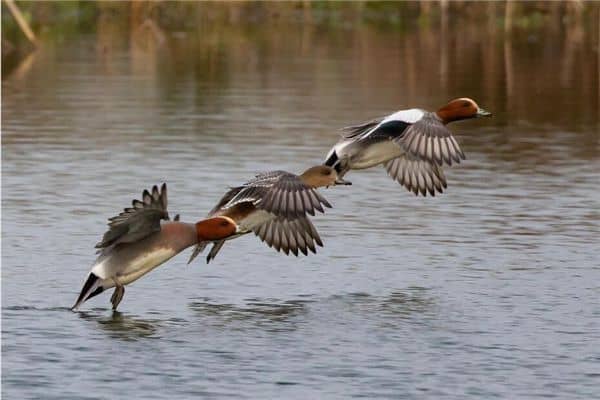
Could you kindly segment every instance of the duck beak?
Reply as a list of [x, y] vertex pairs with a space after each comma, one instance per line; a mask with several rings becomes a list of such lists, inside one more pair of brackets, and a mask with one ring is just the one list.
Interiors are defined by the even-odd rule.
[[481, 108], [479, 108], [476, 114], [476, 117], [490, 117], [493, 115], [492, 113]]
[[344, 179], [338, 177], [334, 183], [334, 185], [352, 185], [352, 182], [344, 180]]

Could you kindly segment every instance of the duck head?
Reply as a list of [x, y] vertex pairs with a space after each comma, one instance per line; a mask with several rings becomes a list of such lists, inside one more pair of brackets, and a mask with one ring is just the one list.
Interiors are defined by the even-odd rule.
[[455, 121], [466, 119], [492, 116], [491, 113], [479, 107], [475, 101], [469, 98], [459, 98], [451, 101], [440, 109], [436, 111], [437, 116], [441, 119], [444, 124]]
[[326, 187], [336, 185], [351, 185], [351, 182], [346, 181], [339, 177], [337, 171], [331, 167], [323, 165], [317, 165], [319, 166], [314, 166], [306, 170], [300, 175], [300, 179], [307, 185], [311, 187], [316, 188], [325, 186]]
[[196, 231], [198, 238], [198, 242], [209, 241], [215, 241], [224, 239], [230, 237], [238, 232], [238, 226], [233, 219], [225, 216], [220, 216], [203, 220], [196, 223]]

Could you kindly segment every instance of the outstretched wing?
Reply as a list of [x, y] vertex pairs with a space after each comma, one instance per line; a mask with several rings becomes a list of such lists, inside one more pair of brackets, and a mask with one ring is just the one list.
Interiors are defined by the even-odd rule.
[[232, 201], [232, 199], [245, 187], [241, 186], [240, 187], [236, 187], [230, 188], [208, 214], [207, 217], [212, 217], [216, 215], [214, 214], [217, 214], [221, 208], [225, 206]]
[[361, 140], [371, 138], [383, 138], [392, 139], [401, 137], [408, 126], [417, 122], [427, 113], [423, 110], [419, 109], [408, 109], [398, 111], [385, 117], [374, 119], [365, 123], [344, 128], [342, 136], [347, 139]]
[[378, 125], [382, 122], [384, 118], [377, 118], [370, 121], [361, 124], [349, 126], [342, 128], [342, 132], [341, 137], [348, 139], [359, 137], [367, 133]]
[[95, 247], [101, 249], [120, 243], [129, 243], [138, 241], [146, 237], [155, 232], [160, 231], [160, 220], [164, 219], [169, 220], [167, 208], [167, 191], [166, 184], [163, 184], [159, 192], [157, 185], [153, 187], [151, 192], [145, 189], [142, 195], [142, 200], [133, 200], [131, 208], [125, 208], [123, 212], [109, 219], [108, 225], [109, 227], [108, 231], [104, 234], [102, 239]]
[[277, 217], [257, 227], [254, 232], [258, 237], [270, 247], [274, 248], [278, 251], [283, 251], [287, 256], [291, 251], [296, 257], [301, 252], [307, 256], [309, 251], [316, 254], [316, 245], [324, 246], [316, 229], [307, 216], [302, 217], [290, 220], [283, 217]]
[[431, 196], [435, 196], [435, 191], [442, 193], [443, 189], [447, 187], [445, 176], [441, 167], [434, 163], [416, 158], [408, 154], [393, 159], [385, 163], [385, 167], [389, 175], [398, 182], [416, 195], [420, 193], [425, 197], [428, 191]]
[[402, 135], [394, 139], [407, 153], [419, 159], [434, 162], [441, 166], [445, 163], [452, 166], [452, 160], [459, 164], [461, 160], [466, 158], [459, 146], [451, 131], [432, 113], [425, 113], [422, 118], [408, 127]]
[[293, 219], [307, 215], [305, 214], [315, 215], [315, 211], [324, 212], [323, 206], [331, 208], [330, 203], [313, 188], [305, 184], [297, 175], [282, 171], [274, 171], [258, 175], [239, 189], [222, 208], [230, 208], [242, 202], [251, 202], [258, 208], [279, 216]]

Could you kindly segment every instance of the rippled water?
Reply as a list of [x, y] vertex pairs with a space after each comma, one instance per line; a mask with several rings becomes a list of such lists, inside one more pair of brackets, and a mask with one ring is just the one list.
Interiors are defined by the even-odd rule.
[[[134, 40], [128, 46], [105, 34], [49, 42], [2, 83], [2, 395], [7, 398], [189, 398], [194, 395], [242, 398], [512, 398], [552, 397], [590, 399], [600, 394], [600, 230], [598, 89], [582, 81], [582, 65], [548, 65], [569, 50], [534, 40], [491, 46], [500, 71], [478, 71], [479, 47], [461, 50], [438, 69], [443, 52], [432, 51], [431, 38], [422, 32], [407, 34], [369, 30], [357, 33], [283, 31], [279, 37], [222, 36], [207, 38], [175, 36], [161, 49]], [[434, 108], [457, 96], [472, 96], [496, 115], [490, 120], [454, 124], [468, 161], [447, 171], [449, 189], [439, 197], [417, 198], [392, 181], [381, 167], [348, 174], [354, 185], [324, 191], [335, 207], [314, 220], [326, 245], [316, 256], [296, 258], [279, 255], [250, 235], [227, 244], [213, 263], [186, 265], [188, 251], [129, 287], [117, 313], [109, 311], [109, 295], [99, 295], [75, 314], [69, 310], [94, 259], [93, 245], [105, 230], [105, 219], [124, 207], [146, 187], [165, 181], [169, 184], [170, 210], [189, 222], [202, 218], [229, 186], [240, 183], [256, 172], [275, 168], [296, 171], [323, 160], [340, 127], [406, 107]], [[585, 41], [575, 50], [593, 72], [595, 54]], [[544, 78], [560, 70], [561, 86]]]

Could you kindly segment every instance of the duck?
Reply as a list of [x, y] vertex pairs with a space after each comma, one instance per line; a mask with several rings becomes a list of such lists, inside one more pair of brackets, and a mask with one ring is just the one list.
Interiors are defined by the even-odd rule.
[[159, 189], [156, 185], [149, 191], [144, 189], [141, 200], [133, 200], [132, 205], [116, 216], [109, 218], [108, 229], [96, 246], [98, 256], [84, 281], [83, 286], [72, 310], [76, 310], [86, 301], [111, 288], [115, 288], [111, 298], [112, 309], [116, 310], [125, 293], [124, 287], [139, 279], [192, 245], [209, 240], [217, 240], [237, 234], [237, 225], [229, 218], [225, 216], [210, 218], [193, 223], [181, 222], [178, 214], [171, 221], [167, 207], [167, 188], [165, 182]]
[[451, 166], [453, 162], [458, 163], [465, 159], [465, 155], [451, 131], [446, 127], [449, 123], [461, 120], [492, 116], [492, 114], [480, 107], [472, 98], [456, 98], [434, 112], [416, 108], [401, 110], [384, 117], [374, 119], [361, 124], [342, 128], [342, 138], [331, 148], [323, 164], [335, 169], [339, 177], [343, 178], [348, 171], [369, 168], [383, 164], [391, 177], [416, 195], [433, 196], [447, 188], [447, 184], [443, 169], [444, 165]]
[[323, 247], [323, 242], [308, 215], [314, 216], [316, 212], [324, 213], [325, 208], [331, 208], [331, 204], [316, 190], [316, 188], [350, 184], [341, 178], [333, 167], [317, 165], [307, 169], [299, 175], [281, 170], [277, 170], [258, 174], [252, 179], [241, 185], [229, 189], [208, 214], [206, 218], [226, 218], [235, 224], [236, 233], [223, 239], [201, 241], [196, 246], [188, 262], [191, 263], [197, 255], [203, 252], [207, 245], [213, 244], [206, 258], [207, 263], [214, 259], [226, 242], [252, 232], [270, 247], [287, 255], [293, 254], [298, 257], [300, 253], [307, 255], [309, 251], [316, 254], [316, 246]]

